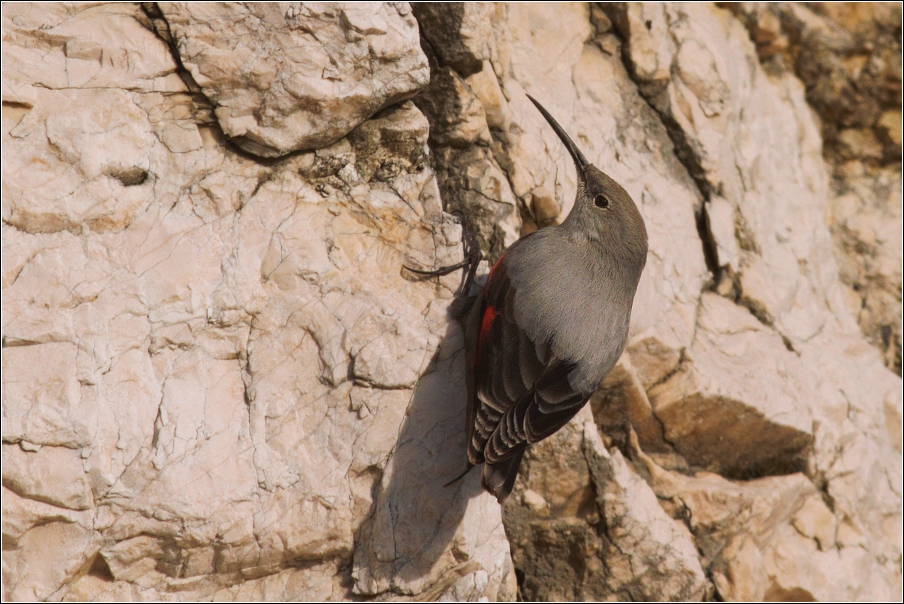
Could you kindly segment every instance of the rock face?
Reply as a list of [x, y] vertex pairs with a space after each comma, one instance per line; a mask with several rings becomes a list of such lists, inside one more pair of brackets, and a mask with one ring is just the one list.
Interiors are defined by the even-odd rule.
[[[725, 599], [901, 599], [902, 537], [900, 6], [704, 5], [346, 4], [143, 4], [3, 6], [3, 580], [6, 600], [183, 599]], [[461, 260], [459, 211], [491, 261], [521, 235], [559, 221], [570, 208], [577, 179], [567, 153], [523, 93], [545, 104], [595, 164], [621, 183], [638, 203], [650, 235], [650, 254], [636, 300], [628, 350], [586, 408], [561, 432], [530, 449], [512, 496], [502, 509], [480, 486], [476, 471], [445, 487], [464, 467], [464, 366], [462, 331], [448, 314], [459, 277], [416, 280], [401, 266], [439, 267]]]
[[264, 157], [276, 157], [292, 151], [318, 149], [337, 141], [379, 110], [412, 96], [429, 82], [429, 71], [424, 55], [419, 51], [417, 24], [407, 3], [299, 3], [289, 8], [272, 4], [192, 4], [158, 3], [159, 9], [168, 26], [181, 63], [215, 108], [215, 116], [224, 133], [245, 150]]
[[833, 193], [830, 199], [830, 223], [847, 298], [866, 337], [884, 352], [886, 365], [901, 376], [901, 265], [902, 261], [901, 158], [901, 6], [891, 4], [872, 7], [818, 3], [806, 7], [799, 5], [753, 5], [744, 3], [727, 7], [744, 19], [766, 68], [775, 72], [792, 71], [805, 83], [807, 99], [820, 116]]
[[[435, 173], [427, 161], [428, 122], [411, 103], [397, 103], [349, 133], [354, 126], [401, 94], [390, 86], [379, 93], [349, 90], [361, 104], [331, 98], [333, 121], [319, 122], [320, 109], [293, 102], [292, 111], [328, 130], [317, 140], [336, 143], [274, 163], [237, 153], [226, 137], [235, 114], [214, 109], [215, 123], [207, 123], [178, 73], [190, 58], [172, 56], [146, 14], [133, 5], [43, 7], [20, 5], [4, 12], [7, 81], [18, 96], [4, 108], [4, 222], [3, 483], [6, 598], [170, 598], [345, 598], [357, 595], [447, 593], [463, 598], [504, 597], [512, 570], [498, 506], [471, 479], [456, 492], [441, 487], [460, 467], [463, 442], [460, 333], [445, 315], [456, 277], [438, 284], [406, 280], [401, 263], [444, 264], [459, 259], [460, 227], [443, 217]], [[301, 13], [283, 16], [314, 32], [328, 12], [332, 30], [414, 59], [426, 84], [426, 64], [406, 5], [352, 18], [338, 6], [305, 22]], [[276, 88], [250, 76], [240, 88], [214, 56], [197, 51], [204, 88], [229, 90], [245, 99], [277, 94]], [[281, 27], [246, 17], [257, 33], [235, 26], [235, 40], [254, 49], [285, 43]], [[226, 19], [163, 6], [178, 39]], [[351, 80], [366, 91], [378, 81], [370, 70]], [[393, 517], [398, 506], [414, 507], [408, 520]], [[87, 72], [82, 80], [67, 83], [65, 70]], [[27, 68], [56, 63], [62, 75]], [[424, 447], [445, 451], [423, 464]], [[279, 77], [308, 77], [283, 65]], [[128, 59], [135, 48], [148, 50], [142, 61]], [[181, 49], [204, 44], [203, 38], [176, 45]], [[432, 432], [436, 426], [449, 426], [439, 441]], [[408, 549], [391, 547], [404, 534]]]

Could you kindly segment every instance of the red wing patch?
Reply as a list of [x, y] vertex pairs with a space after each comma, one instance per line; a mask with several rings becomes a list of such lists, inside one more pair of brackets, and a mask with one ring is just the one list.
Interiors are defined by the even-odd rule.
[[487, 305], [484, 311], [481, 323], [478, 339], [478, 350], [482, 349], [483, 343], [490, 330], [493, 321], [497, 315], [495, 308], [491, 305]]

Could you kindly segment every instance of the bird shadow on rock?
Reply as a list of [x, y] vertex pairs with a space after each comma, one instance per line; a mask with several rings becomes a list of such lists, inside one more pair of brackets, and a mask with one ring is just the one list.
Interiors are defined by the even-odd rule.
[[[496, 500], [482, 491], [479, 469], [474, 469], [455, 481], [467, 467], [466, 440], [466, 402], [465, 353], [462, 328], [452, 318], [430, 364], [417, 383], [396, 443], [375, 493], [373, 513], [358, 533], [354, 564], [355, 593], [374, 595], [386, 592], [424, 597], [441, 594], [459, 578], [477, 569], [471, 557], [478, 543], [461, 534], [460, 528], [466, 517], [485, 515], [490, 505], [498, 507]], [[486, 496], [472, 504], [472, 498]]]

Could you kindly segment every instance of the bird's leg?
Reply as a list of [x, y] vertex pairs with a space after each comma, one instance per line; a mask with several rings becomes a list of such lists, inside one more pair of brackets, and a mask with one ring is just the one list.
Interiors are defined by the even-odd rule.
[[433, 270], [422, 270], [403, 265], [410, 272], [427, 277], [442, 276], [466, 267], [467, 271], [463, 282], [457, 293], [467, 295], [475, 277], [476, 271], [483, 257], [475, 235], [469, 226], [467, 218], [461, 212], [455, 212], [462, 227], [462, 241], [465, 259], [459, 263]]

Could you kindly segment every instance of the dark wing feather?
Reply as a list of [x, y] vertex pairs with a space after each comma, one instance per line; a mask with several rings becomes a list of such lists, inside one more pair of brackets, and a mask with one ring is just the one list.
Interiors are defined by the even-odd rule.
[[469, 403], [470, 430], [469, 457], [472, 464], [488, 463], [484, 473], [484, 485], [502, 500], [511, 490], [522, 455], [527, 446], [549, 436], [567, 423], [587, 401], [589, 394], [573, 391], [568, 378], [573, 365], [553, 357], [546, 343], [533, 341], [514, 321], [515, 288], [508, 277], [503, 256], [494, 266], [489, 275], [480, 304], [480, 327], [473, 360], [474, 382]]
[[508, 409], [500, 419], [484, 450], [485, 461], [490, 465], [506, 460], [529, 445], [540, 441], [554, 433], [570, 421], [587, 401], [590, 395], [572, 390], [568, 378], [571, 368], [567, 363], [557, 362], [544, 372], [532, 389]]

